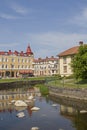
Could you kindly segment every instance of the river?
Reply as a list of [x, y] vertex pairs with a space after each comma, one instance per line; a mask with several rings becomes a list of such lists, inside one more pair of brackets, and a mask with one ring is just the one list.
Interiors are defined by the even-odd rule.
[[[86, 130], [87, 128], [87, 111], [80, 111], [79, 108], [73, 107], [68, 104], [65, 104], [60, 101], [61, 102], [56, 102], [58, 101], [54, 98], [48, 95], [42, 96], [40, 91], [39, 88], [27, 86], [24, 86], [21, 88], [6, 89], [0, 90], [0, 130], [31, 130], [31, 128], [36, 127], [40, 128], [38, 129], [41, 130]], [[35, 99], [31, 102], [27, 104], [29, 105], [26, 107], [18, 107], [14, 105], [14, 102], [17, 100], [22, 100], [26, 102], [31, 94], [34, 98]], [[19, 113], [20, 113], [23, 112], [25, 116], [20, 118], [16, 115]], [[36, 107], [41, 108], [37, 111], [32, 111], [31, 109], [32, 107]], [[59, 101], [60, 99], [58, 100]]]

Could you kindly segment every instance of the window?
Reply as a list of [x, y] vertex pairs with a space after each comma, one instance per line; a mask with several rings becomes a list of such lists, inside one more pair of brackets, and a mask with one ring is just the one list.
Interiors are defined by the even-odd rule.
[[54, 73], [54, 70], [52, 70], [52, 73]]
[[18, 57], [18, 59], [18, 64], [20, 61]]
[[64, 66], [63, 69], [64, 73], [67, 73], [67, 66]]
[[23, 58], [22, 60], [22, 64], [24, 62]]
[[7, 62], [8, 60], [6, 57], [5, 61]]
[[15, 61], [13, 57], [12, 60], [13, 63]]
[[2, 56], [2, 62], [4, 62], [4, 58]]
[[63, 59], [63, 64], [66, 64], [67, 62], [67, 60], [65, 56]]
[[6, 68], [8, 68], [7, 64], [5, 67]]
[[4, 68], [4, 65], [2, 63], [2, 68]]
[[14, 68], [14, 66], [15, 65], [11, 64], [11, 68]]

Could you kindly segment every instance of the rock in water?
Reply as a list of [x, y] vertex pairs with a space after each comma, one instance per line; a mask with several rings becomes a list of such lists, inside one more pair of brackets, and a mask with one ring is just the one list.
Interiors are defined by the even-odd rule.
[[17, 106], [28, 106], [25, 102], [21, 100], [17, 100], [14, 105]]
[[32, 127], [31, 130], [39, 130], [39, 127]]

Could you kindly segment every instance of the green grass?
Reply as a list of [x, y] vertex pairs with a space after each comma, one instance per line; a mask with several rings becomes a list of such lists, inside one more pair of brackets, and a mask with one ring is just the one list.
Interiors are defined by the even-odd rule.
[[45, 86], [47, 85], [42, 84], [38, 84], [34, 86], [39, 88], [42, 95], [47, 95], [49, 92], [48, 87]]
[[67, 78], [63, 79], [59, 79], [58, 77], [52, 76], [48, 76], [50, 77], [36, 77], [22, 78], [17, 78], [13, 79], [15, 78], [12, 78], [8, 79], [10, 78], [6, 79], [0, 79], [0, 83], [2, 83], [7, 82], [5, 83], [9, 82], [24, 81], [39, 80], [45, 80], [46, 81], [46, 85], [54, 86], [59, 87], [68, 87], [72, 88], [70, 87], [81, 88], [87, 88], [87, 79], [85, 80], [80, 80], [82, 79], [77, 80], [73, 79], [65, 79]]
[[15, 82], [18, 81], [26, 81], [39, 80], [45, 80], [45, 77], [30, 77], [28, 78], [12, 78], [0, 79], [0, 83]]
[[82, 80], [68, 79], [63, 79], [59, 80], [56, 80], [48, 82], [47, 84], [51, 86], [62, 87], [66, 87], [73, 88], [71, 87], [76, 88], [87, 88], [87, 80]]
[[10, 82], [18, 81], [18, 79], [0, 79], [0, 83], [4, 83], [7, 82], [5, 83]]

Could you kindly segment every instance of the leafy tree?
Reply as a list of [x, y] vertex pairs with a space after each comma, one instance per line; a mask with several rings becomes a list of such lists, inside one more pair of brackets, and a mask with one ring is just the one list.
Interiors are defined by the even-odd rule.
[[87, 44], [84, 44], [80, 46], [78, 52], [74, 57], [71, 63], [71, 65], [75, 78], [79, 79], [77, 78], [86, 79], [87, 79]]

